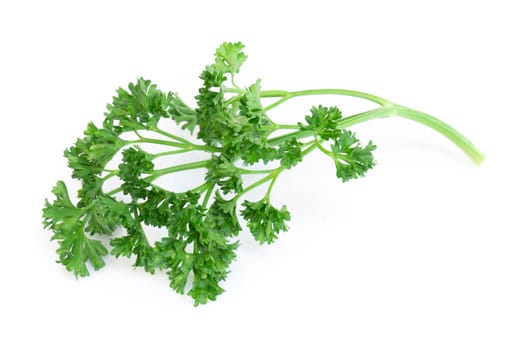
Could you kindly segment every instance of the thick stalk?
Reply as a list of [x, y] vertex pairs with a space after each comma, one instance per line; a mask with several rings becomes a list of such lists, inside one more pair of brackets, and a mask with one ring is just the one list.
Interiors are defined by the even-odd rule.
[[[340, 120], [338, 124], [341, 128], [346, 128], [366, 121], [393, 116], [397, 116], [415, 121], [431, 128], [440, 133], [459, 147], [467, 156], [473, 160], [475, 164], [480, 165], [485, 157], [482, 151], [477, 148], [471, 141], [455, 129], [446, 123], [428, 114], [405, 107], [397, 105], [379, 108], [347, 117]], [[268, 142], [272, 145], [277, 145], [293, 138], [301, 139], [307, 137], [313, 136], [313, 131], [309, 130], [303, 130], [290, 133], [273, 138]]]
[[442, 134], [455, 144], [479, 166], [485, 159], [485, 154], [468, 139], [462, 134], [452, 127], [444, 122], [428, 114], [415, 110], [409, 108], [396, 106], [394, 109], [396, 115], [425, 125]]
[[277, 106], [291, 98], [296, 97], [302, 96], [317, 95], [340, 95], [356, 97], [365, 99], [375, 103], [383, 107], [393, 105], [391, 102], [380, 97], [370, 94], [358, 91], [345, 89], [311, 89], [307, 90], [294, 91], [274, 90], [266, 90], [260, 92], [260, 97], [281, 97], [281, 99], [270, 105], [265, 108], [266, 111], [271, 109]]

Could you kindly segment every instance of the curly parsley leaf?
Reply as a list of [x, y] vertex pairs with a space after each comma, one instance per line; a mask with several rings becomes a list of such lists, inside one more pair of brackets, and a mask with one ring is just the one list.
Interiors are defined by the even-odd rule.
[[119, 138], [117, 134], [107, 129], [100, 129], [92, 123], [89, 123], [84, 133], [85, 137], [77, 139], [74, 145], [63, 152], [68, 161], [68, 166], [73, 170], [72, 177], [84, 180], [92, 176], [101, 174], [106, 165], [126, 142]]
[[235, 43], [225, 43], [218, 47], [215, 54], [215, 62], [218, 67], [223, 71], [232, 74], [238, 73], [242, 64], [246, 61], [247, 57], [242, 50], [243, 50], [245, 46], [242, 43], [239, 42]]
[[288, 140], [280, 145], [277, 151], [277, 157], [280, 161], [281, 166], [286, 167], [284, 168], [289, 169], [294, 166], [298, 164], [302, 159], [302, 153], [303, 143], [299, 141], [295, 138]]
[[316, 136], [323, 140], [336, 139], [339, 135], [341, 129], [338, 123], [342, 117], [341, 111], [336, 107], [326, 107], [319, 105], [311, 108], [311, 115], [304, 116], [307, 123], [307, 125], [300, 123], [299, 124], [302, 130], [313, 130]]
[[102, 257], [108, 254], [106, 247], [100, 241], [88, 238], [85, 234], [84, 230], [85, 218], [86, 213], [85, 209], [76, 207], [71, 201], [65, 183], [59, 180], [52, 191], [56, 198], [52, 204], [47, 199], [43, 211], [43, 215], [44, 219], [43, 223], [44, 227], [53, 230], [54, 233], [51, 239], [57, 241], [59, 244], [57, 251], [59, 258], [58, 262], [64, 265], [68, 271], [73, 272], [76, 277], [82, 277], [90, 275], [87, 265], [88, 262], [96, 271], [106, 265]]
[[127, 234], [123, 236], [111, 239], [110, 244], [112, 248], [111, 254], [116, 257], [122, 256], [129, 257], [134, 254], [136, 258], [133, 266], [138, 267], [143, 267], [145, 271], [154, 274], [156, 269], [158, 266], [158, 261], [152, 246], [149, 243], [143, 229], [139, 223], [135, 222], [127, 226]]
[[359, 140], [356, 138], [354, 133], [348, 130], [342, 130], [338, 137], [331, 146], [332, 155], [336, 168], [336, 176], [344, 182], [364, 176], [367, 171], [372, 168], [375, 164], [374, 158], [372, 153], [377, 147], [370, 142], [366, 146], [362, 147]]
[[205, 178], [208, 182], [218, 185], [224, 194], [227, 194], [231, 192], [241, 192], [243, 187], [242, 177], [240, 171], [233, 165], [231, 161], [224, 156], [217, 156], [213, 155], [207, 163], [207, 172]]
[[290, 220], [290, 214], [285, 205], [278, 209], [271, 205], [267, 200], [264, 199], [257, 202], [244, 201], [243, 204], [244, 208], [241, 212], [242, 217], [247, 221], [247, 225], [256, 240], [260, 243], [272, 243], [278, 236], [281, 231], [286, 232], [288, 228], [285, 222]]
[[136, 148], [128, 148], [122, 152], [122, 161], [119, 167], [118, 176], [123, 182], [121, 188], [125, 194], [129, 194], [132, 198], [139, 199], [147, 198], [147, 187], [151, 184], [139, 176], [142, 174], [148, 174], [154, 169], [154, 165], [146, 152]]
[[190, 107], [186, 104], [176, 95], [168, 95], [169, 99], [168, 103], [169, 107], [168, 111], [171, 118], [175, 120], [176, 124], [181, 125], [181, 128], [190, 132], [193, 133], [197, 124], [197, 114], [195, 110]]
[[120, 88], [117, 91], [117, 95], [113, 97], [112, 103], [107, 105], [108, 112], [105, 114], [104, 127], [117, 133], [136, 130], [149, 129], [153, 128], [159, 122], [160, 118], [168, 118], [170, 115], [168, 110], [169, 106], [169, 102], [173, 97], [173, 93], [164, 93], [158, 89], [156, 85], [149, 81], [139, 77], [136, 83], [130, 83], [127, 90]]

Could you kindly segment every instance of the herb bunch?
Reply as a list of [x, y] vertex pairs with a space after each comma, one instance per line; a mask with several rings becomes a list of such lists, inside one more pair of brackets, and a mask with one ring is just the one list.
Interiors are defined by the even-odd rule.
[[[125, 89], [119, 88], [107, 110], [101, 127], [89, 123], [82, 137], [64, 152], [73, 177], [81, 183], [75, 204], [71, 198], [64, 182], [58, 181], [52, 191], [56, 198], [51, 202], [46, 200], [43, 210], [43, 226], [53, 231], [52, 240], [58, 242], [58, 261], [77, 277], [88, 276], [90, 267], [96, 270], [105, 266], [105, 255], [134, 257], [134, 266], [153, 274], [160, 269], [167, 274], [171, 288], [180, 293], [187, 293], [198, 306], [216, 298], [224, 291], [220, 284], [227, 276], [239, 244], [237, 237], [242, 228], [239, 213], [256, 241], [262, 244], [274, 242], [280, 233], [287, 231], [290, 214], [286, 206], [276, 207], [271, 202], [271, 191], [281, 173], [294, 167], [315, 149], [330, 158], [339, 179], [344, 182], [364, 176], [375, 164], [373, 153], [376, 147], [372, 142], [362, 143], [348, 127], [373, 119], [395, 116], [411, 119], [434, 129], [451, 140], [477, 164], [481, 163], [484, 156], [472, 143], [450, 126], [429, 115], [363, 92], [339, 89], [325, 89], [294, 91], [262, 90], [260, 79], [244, 89], [236, 85], [235, 77], [246, 58], [242, 43], [224, 43], [215, 51], [215, 62], [205, 67], [200, 76], [203, 84], [195, 98], [196, 107], [191, 107], [174, 93], [161, 91], [151, 81], [140, 78]], [[302, 121], [292, 125], [280, 124], [270, 118], [268, 112], [288, 100], [299, 96], [324, 94], [347, 95], [369, 100], [380, 107], [365, 112], [345, 117], [336, 106], [313, 106]], [[206, 169], [202, 185], [180, 191], [171, 191], [156, 184], [158, 178], [195, 169]], [[189, 152], [204, 152], [208, 158], [157, 169], [154, 160]], [[162, 119], [171, 119], [187, 133], [187, 138], [161, 129]], [[154, 243], [149, 242], [145, 230], [147, 226], [166, 229], [167, 235]], [[244, 194], [262, 185], [266, 187], [265, 195], [257, 201], [242, 200]], [[152, 144], [167, 147], [164, 152], [151, 153], [145, 146]], [[119, 186], [111, 190], [105, 190], [105, 183], [111, 179], [117, 179]], [[258, 175], [259, 179], [247, 185], [245, 175]], [[120, 152], [122, 160], [112, 168], [112, 159]], [[270, 104], [263, 104], [265, 98], [278, 99]]]

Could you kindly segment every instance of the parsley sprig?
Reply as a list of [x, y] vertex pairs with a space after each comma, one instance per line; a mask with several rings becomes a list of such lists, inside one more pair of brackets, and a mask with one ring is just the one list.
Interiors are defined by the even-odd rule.
[[[52, 239], [58, 242], [58, 261], [78, 277], [88, 276], [90, 267], [96, 270], [105, 266], [105, 255], [134, 257], [134, 265], [152, 274], [160, 270], [168, 275], [170, 288], [193, 297], [196, 306], [215, 299], [224, 291], [220, 284], [227, 276], [239, 243], [237, 237], [242, 228], [239, 216], [260, 244], [274, 242], [280, 233], [287, 231], [290, 214], [285, 204], [278, 209], [271, 201], [271, 192], [281, 173], [295, 167], [310, 153], [316, 150], [330, 158], [336, 169], [336, 176], [344, 182], [364, 176], [375, 164], [373, 153], [376, 147], [372, 142], [362, 143], [348, 127], [374, 119], [397, 116], [412, 120], [434, 129], [449, 139], [478, 165], [485, 156], [466, 138], [450, 126], [435, 117], [363, 92], [339, 89], [322, 89], [295, 91], [262, 90], [260, 80], [245, 88], [238, 87], [235, 78], [246, 59], [242, 43], [224, 43], [216, 50], [214, 63], [205, 67], [200, 76], [203, 83], [196, 97], [196, 107], [189, 106], [175, 93], [162, 91], [149, 80], [140, 78], [125, 89], [119, 88], [107, 110], [101, 128], [90, 122], [83, 136], [64, 152], [73, 177], [82, 183], [74, 204], [63, 181], [58, 181], [52, 192], [55, 196], [54, 202], [46, 201], [43, 211], [44, 227], [53, 231]], [[368, 100], [378, 105], [375, 109], [345, 117], [337, 106], [313, 106], [301, 122], [292, 125], [276, 123], [267, 113], [290, 99], [301, 96], [326, 94], [351, 96]], [[158, 185], [156, 179], [195, 169], [205, 169], [203, 183], [197, 187], [171, 191]], [[158, 168], [155, 161], [162, 157], [169, 157], [189, 152], [201, 152], [207, 155], [205, 159]], [[151, 244], [145, 231], [147, 226], [165, 228], [168, 235]], [[257, 201], [242, 200], [245, 194], [263, 185], [267, 188], [265, 195]], [[188, 136], [181, 136], [163, 129], [161, 120], [173, 120]], [[149, 144], [167, 148], [163, 152], [152, 153], [148, 148]], [[107, 190], [105, 184], [114, 178], [120, 186]], [[247, 185], [247, 175], [259, 177]], [[272, 104], [263, 103], [266, 98], [277, 98]], [[121, 154], [121, 160], [115, 165], [113, 158]]]

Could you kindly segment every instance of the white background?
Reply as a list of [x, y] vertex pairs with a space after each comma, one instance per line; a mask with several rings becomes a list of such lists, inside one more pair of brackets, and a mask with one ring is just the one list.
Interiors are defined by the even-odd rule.
[[[507, 164], [508, 33], [509, 27], [504, 1], [249, 1], [208, 1], [3, 1], [0, 6], [1, 203], [0, 306], [0, 349], [49, 348], [53, 349], [160, 348], [257, 349], [295, 348], [332, 349], [509, 349], [509, 227], [507, 216], [509, 192]], [[71, 179], [61, 152], [79, 137], [89, 120], [100, 124], [105, 107], [116, 89], [141, 76], [152, 79], [163, 89], [177, 91], [190, 103], [199, 85], [198, 74], [211, 60], [215, 49], [222, 41], [243, 41], [249, 58], [238, 81], [246, 85], [261, 77], [264, 89], [347, 88], [369, 92], [434, 115], [456, 127], [483, 149], [488, 157], [481, 167], [474, 166], [455, 146], [430, 129], [399, 118], [380, 120], [356, 127], [359, 138], [376, 142], [378, 165], [363, 179], [343, 184], [334, 177], [334, 165], [318, 153], [281, 178], [273, 192], [276, 205], [286, 203], [292, 214], [291, 230], [270, 246], [258, 246], [246, 231], [241, 234], [242, 245], [224, 287], [227, 291], [214, 302], [195, 309], [190, 298], [172, 293], [163, 274], [152, 276], [130, 267], [130, 260], [108, 258], [104, 269], [78, 281], [54, 260], [56, 245], [41, 225], [41, 207], [57, 179]], [[338, 103], [347, 115], [369, 106], [348, 98], [315, 98], [294, 101], [273, 116], [287, 123], [301, 120], [312, 104]]]

